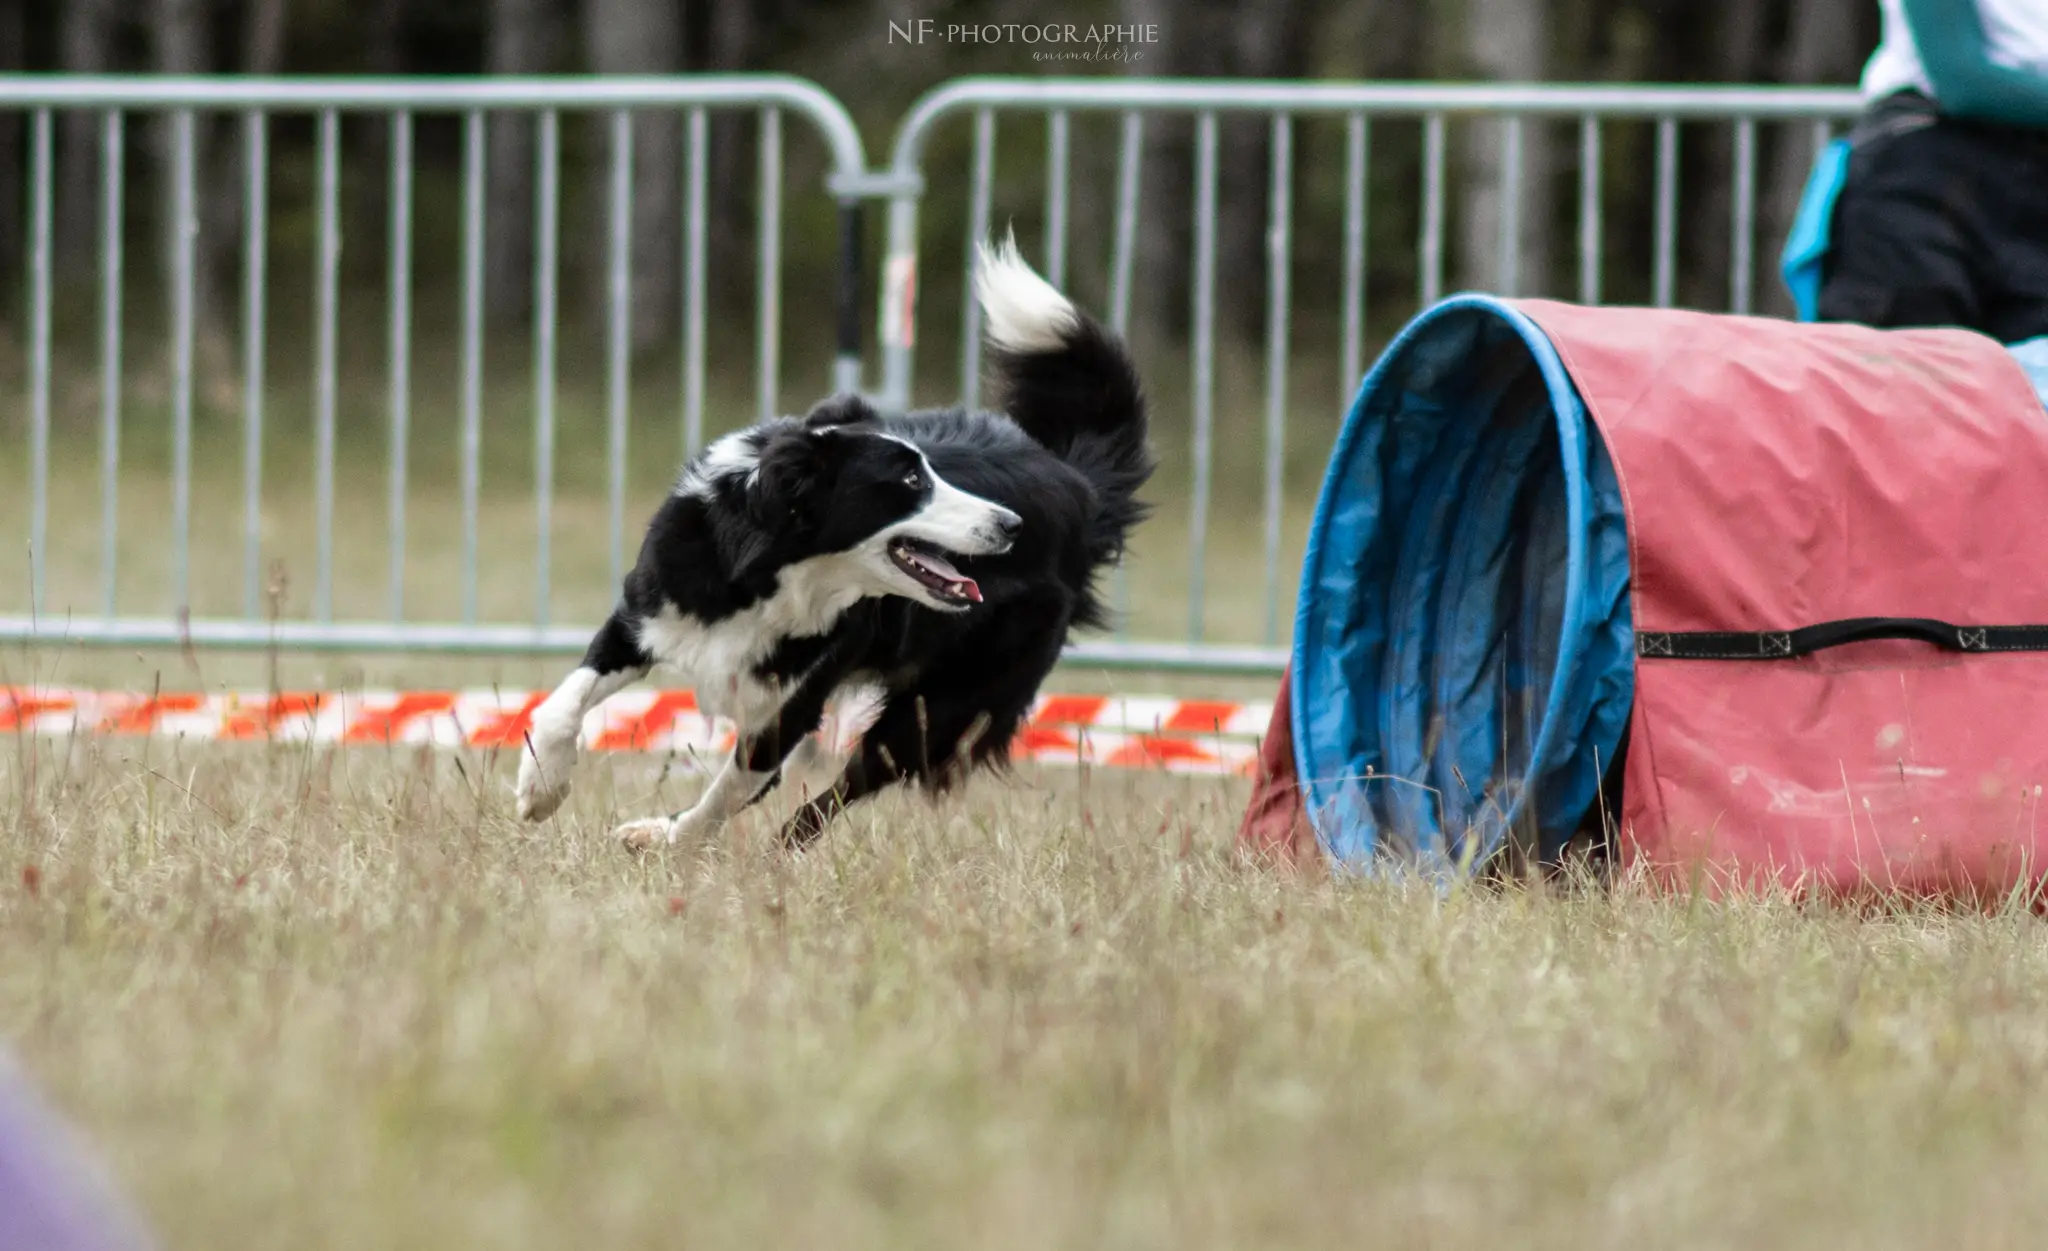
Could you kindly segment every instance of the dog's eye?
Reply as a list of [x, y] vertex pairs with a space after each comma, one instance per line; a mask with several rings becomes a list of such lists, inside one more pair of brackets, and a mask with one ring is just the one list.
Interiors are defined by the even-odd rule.
[[913, 490], [922, 490], [926, 483], [921, 471], [913, 470], [902, 479], [904, 485]]

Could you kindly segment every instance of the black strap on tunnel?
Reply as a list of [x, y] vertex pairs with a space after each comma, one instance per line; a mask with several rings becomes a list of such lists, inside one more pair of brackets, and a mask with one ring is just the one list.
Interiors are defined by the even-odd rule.
[[1735, 660], [1746, 661], [1795, 658], [1840, 645], [1876, 640], [1902, 639], [1929, 643], [1949, 651], [1971, 652], [2048, 651], [2048, 625], [1958, 625], [1926, 618], [1870, 617], [1827, 622], [1787, 631], [1723, 632], [1639, 632], [1636, 636], [1637, 656], [1701, 660]]

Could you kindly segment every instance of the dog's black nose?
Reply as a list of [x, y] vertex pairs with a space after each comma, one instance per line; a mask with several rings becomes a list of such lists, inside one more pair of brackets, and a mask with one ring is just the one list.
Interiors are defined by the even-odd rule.
[[1023, 528], [1023, 519], [1016, 513], [1003, 509], [997, 516], [997, 532], [1006, 543], [1014, 543]]

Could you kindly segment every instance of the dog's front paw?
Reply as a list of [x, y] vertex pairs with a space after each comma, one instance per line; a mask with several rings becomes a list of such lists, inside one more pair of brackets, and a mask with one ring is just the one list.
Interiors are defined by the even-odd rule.
[[659, 817], [636, 820], [618, 826], [613, 833], [626, 848], [635, 851], [645, 851], [658, 846], [670, 844], [676, 841], [678, 821], [670, 818]]
[[649, 818], [626, 823], [616, 828], [614, 833], [625, 846], [634, 850], [645, 850], [659, 844], [673, 844], [685, 838], [707, 837], [719, 831], [725, 825], [725, 818], [700, 801], [694, 808], [669, 818]]
[[530, 738], [522, 755], [516, 790], [518, 816], [527, 821], [541, 821], [559, 809], [569, 793], [571, 777], [579, 753], [574, 735], [545, 734], [536, 731]]

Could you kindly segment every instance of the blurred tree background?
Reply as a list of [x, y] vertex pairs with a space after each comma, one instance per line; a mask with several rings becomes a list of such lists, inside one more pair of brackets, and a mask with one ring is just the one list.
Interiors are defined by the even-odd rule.
[[[1239, 5], [1171, 0], [715, 0], [0, 0], [0, 70], [101, 72], [469, 75], [773, 70], [814, 78], [854, 112], [875, 165], [885, 161], [892, 128], [920, 92], [963, 73], [1090, 73], [1327, 79], [1836, 84], [1851, 82], [1876, 40], [1875, 0], [1275, 0]], [[642, 359], [675, 351], [680, 304], [682, 129], [674, 115], [636, 119], [633, 328]], [[818, 144], [792, 122], [783, 244], [790, 403], [824, 376], [835, 233]], [[1141, 340], [1172, 344], [1185, 331], [1192, 125], [1162, 118], [1148, 129], [1136, 319]], [[756, 174], [752, 119], [714, 115], [708, 166], [713, 351], [749, 358]], [[1262, 324], [1267, 138], [1264, 118], [1224, 119], [1219, 231], [1220, 334], [1255, 343]], [[1296, 141], [1296, 333], [1309, 353], [1334, 343], [1341, 232], [1342, 125], [1303, 124]], [[241, 205], [239, 132], [232, 116], [202, 126], [199, 306], [203, 371], [230, 373]], [[533, 287], [534, 129], [530, 115], [495, 117], [489, 139], [488, 310], [503, 330], [528, 315]], [[1413, 306], [1421, 127], [1388, 121], [1373, 129], [1370, 235], [1375, 338]], [[1576, 291], [1577, 132], [1570, 122], [1529, 127], [1519, 288], [1568, 296]], [[1727, 221], [1732, 140], [1727, 127], [1686, 126], [1681, 186], [1680, 302], [1725, 307], [1730, 241]], [[605, 124], [597, 117], [565, 123], [565, 315], [594, 333], [563, 341], [570, 357], [595, 343], [601, 278]], [[59, 318], [87, 319], [97, 258], [98, 119], [84, 112], [59, 115], [56, 198]], [[1653, 128], [1609, 126], [1602, 169], [1608, 300], [1647, 299]], [[1026, 45], [891, 41], [890, 21], [1150, 23], [1161, 36], [1128, 63], [1045, 64]], [[446, 326], [435, 310], [453, 308], [460, 149], [456, 119], [421, 119], [418, 143], [420, 333]], [[1453, 124], [1449, 285], [1494, 286], [1500, 205], [1498, 150], [1488, 122]], [[371, 313], [382, 294], [386, 131], [374, 116], [345, 121], [346, 298]], [[272, 133], [275, 316], [288, 325], [311, 273], [311, 121], [279, 117]], [[941, 327], [957, 308], [968, 127], [954, 122], [933, 138], [924, 216], [926, 322]], [[1085, 301], [1104, 298], [1115, 119], [1079, 118], [1075, 126], [1070, 284]], [[1808, 129], [1785, 126], [1762, 136], [1757, 239], [1759, 307], [1783, 309], [1770, 268], [1813, 149]], [[20, 356], [27, 128], [20, 114], [0, 116], [0, 323]], [[161, 284], [167, 126], [130, 123], [132, 285]], [[1043, 196], [1043, 125], [1005, 120], [995, 210], [1031, 245]], [[873, 341], [872, 287], [881, 213], [872, 213], [866, 315]], [[921, 353], [924, 377], [949, 378], [944, 347]]]

